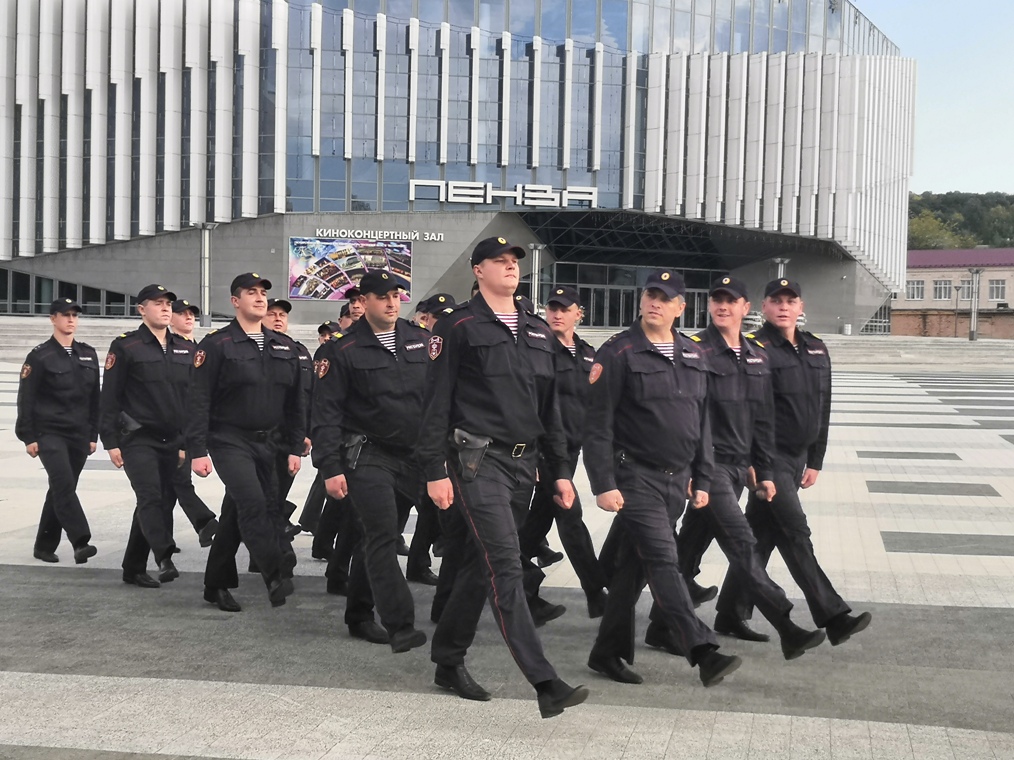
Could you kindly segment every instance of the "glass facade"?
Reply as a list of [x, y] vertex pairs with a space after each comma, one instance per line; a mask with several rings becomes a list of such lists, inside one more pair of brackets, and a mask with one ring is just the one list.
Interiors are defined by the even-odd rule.
[[75, 283], [11, 270], [0, 266], [0, 314], [31, 314], [48, 315], [51, 302], [56, 298], [70, 298], [80, 303], [84, 314], [92, 316], [103, 316], [118, 317], [127, 316], [136, 304], [136, 298], [122, 293], [79, 285]]

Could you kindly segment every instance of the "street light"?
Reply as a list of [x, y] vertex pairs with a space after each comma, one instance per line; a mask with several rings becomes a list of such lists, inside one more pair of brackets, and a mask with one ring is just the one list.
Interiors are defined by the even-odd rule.
[[212, 250], [211, 233], [220, 224], [213, 222], [191, 222], [191, 227], [201, 230], [200, 277], [200, 306], [201, 312], [200, 323], [201, 327], [211, 327], [211, 308], [210, 297], [211, 275], [211, 254]]
[[528, 246], [532, 254], [532, 294], [531, 299], [535, 312], [538, 313], [539, 305], [539, 299], [541, 291], [541, 253], [545, 246], [540, 243], [529, 243]]
[[968, 270], [972, 276], [971, 310], [970, 312], [969, 341], [975, 341], [977, 338], [977, 329], [979, 298], [980, 280], [980, 276], [983, 271], [983, 268], [969, 268]]
[[773, 260], [777, 266], [777, 271], [776, 278], [780, 279], [785, 276], [785, 269], [786, 265], [790, 262], [790, 258], [774, 258]]

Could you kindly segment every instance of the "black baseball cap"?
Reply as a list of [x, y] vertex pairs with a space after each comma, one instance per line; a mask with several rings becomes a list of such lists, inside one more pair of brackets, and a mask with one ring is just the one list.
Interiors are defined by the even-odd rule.
[[454, 307], [456, 303], [454, 299], [450, 294], [444, 293], [436, 293], [421, 303], [421, 310], [428, 314], [437, 314], [448, 308]]
[[551, 294], [547, 300], [547, 304], [559, 304], [566, 308], [574, 304], [581, 305], [580, 300], [580, 295], [576, 289], [568, 286], [559, 286], [554, 288]]
[[782, 292], [788, 292], [797, 297], [801, 297], [802, 293], [801, 288], [798, 282], [792, 281], [784, 278], [780, 278], [768, 282], [764, 290], [764, 297], [767, 298]]
[[83, 308], [73, 299], [67, 298], [59, 298], [52, 301], [49, 310], [49, 315], [58, 314], [65, 314], [74, 311], [81, 313]]
[[341, 306], [339, 318], [343, 317], [350, 316], [350, 308], [348, 304]]
[[670, 270], [658, 270], [649, 275], [644, 286], [644, 290], [655, 289], [662, 291], [670, 300], [678, 296], [685, 297], [685, 284], [682, 275], [678, 272]]
[[162, 285], [154, 284], [149, 284], [141, 289], [138, 294], [136, 299], [138, 303], [157, 298], [166, 298], [171, 302], [177, 300], [177, 296]]
[[271, 282], [265, 278], [261, 277], [258, 273], [253, 272], [237, 275], [233, 280], [230, 287], [230, 292], [235, 293], [237, 289], [245, 289], [260, 286], [269, 291], [272, 287]]
[[200, 310], [198, 306], [189, 302], [188, 300], [178, 299], [173, 302], [172, 307], [173, 313], [181, 313], [188, 310], [192, 312], [196, 316], [200, 316]]
[[513, 252], [519, 260], [526, 256], [526, 252], [524, 248], [512, 244], [502, 237], [492, 237], [480, 241], [476, 246], [471, 256], [471, 265], [474, 266], [487, 259], [493, 258], [504, 252]]
[[389, 272], [381, 270], [371, 270], [364, 275], [360, 281], [358, 291], [364, 295], [368, 294], [385, 295], [390, 292], [401, 288], [400, 284]]
[[288, 300], [280, 298], [269, 298], [267, 302], [267, 307], [269, 310], [273, 308], [282, 308], [287, 314], [291, 312], [292, 308], [292, 304]]
[[345, 291], [345, 295], [346, 299], [350, 301], [357, 298], [362, 294], [361, 290], [362, 286], [362, 282], [360, 280], [360, 285], [351, 287]]
[[717, 293], [722, 292], [729, 294], [735, 299], [743, 298], [748, 300], [747, 292], [747, 288], [744, 282], [736, 278], [729, 276], [725, 276], [712, 282], [711, 287], [709, 292], [709, 296], [713, 296]]
[[317, 331], [319, 335], [327, 332], [334, 333], [339, 332], [339, 325], [335, 322], [330, 321], [332, 320], [327, 320], [317, 327]]

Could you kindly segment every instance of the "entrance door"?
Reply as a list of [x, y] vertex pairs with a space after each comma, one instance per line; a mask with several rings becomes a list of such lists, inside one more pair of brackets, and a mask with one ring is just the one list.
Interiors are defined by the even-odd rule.
[[689, 334], [704, 329], [708, 324], [708, 291], [688, 289], [686, 293], [687, 306], [679, 322], [679, 329]]

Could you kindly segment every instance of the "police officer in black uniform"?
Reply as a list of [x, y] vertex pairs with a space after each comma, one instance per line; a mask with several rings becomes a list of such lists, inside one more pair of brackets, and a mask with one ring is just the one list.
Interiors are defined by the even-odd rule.
[[[580, 295], [573, 287], [561, 286], [554, 289], [547, 301], [547, 319], [556, 339], [553, 345], [556, 355], [557, 384], [561, 416], [567, 440], [569, 474], [573, 477], [580, 453], [585, 419], [586, 401], [589, 387], [588, 378], [595, 354], [594, 348], [576, 334], [575, 327], [581, 317]], [[532, 559], [536, 556], [555, 518], [560, 539], [585, 592], [590, 618], [601, 617], [604, 611], [607, 580], [598, 562], [589, 532], [583, 520], [580, 501], [576, 498], [570, 510], [561, 509], [553, 500], [554, 495], [548, 473], [542, 472], [536, 486], [530, 512], [519, 534], [522, 553]]]
[[412, 457], [419, 430], [427, 369], [427, 331], [399, 318], [401, 287], [387, 271], [373, 270], [364, 275], [359, 285], [365, 311], [363, 317], [318, 360], [318, 385], [315, 392], [313, 417], [314, 461], [324, 478], [328, 494], [335, 499], [349, 498], [365, 534], [355, 552], [365, 554], [365, 566], [383, 627], [380, 631], [372, 620], [348, 620], [351, 635], [378, 643], [389, 642], [394, 653], [405, 652], [426, 643], [426, 634], [415, 628], [414, 601], [398, 562], [399, 524], [399, 501], [407, 505], [418, 503], [423, 482]]
[[[101, 397], [101, 417], [100, 428], [103, 444], [115, 466], [124, 468], [138, 500], [122, 564], [124, 582], [147, 588], [155, 588], [180, 576], [171, 559], [176, 547], [172, 529], [172, 509], [176, 498], [172, 483], [185, 458], [182, 434], [187, 391], [196, 347], [192, 342], [176, 336], [168, 330], [176, 295], [162, 285], [152, 284], [142, 288], [137, 297], [137, 309], [143, 320], [140, 327], [113, 340], [106, 358]], [[149, 550], [159, 567], [158, 581], [147, 574], [146, 567]]]
[[432, 362], [418, 451], [430, 497], [442, 511], [454, 506], [463, 518], [472, 539], [460, 548], [468, 552], [457, 575], [453, 591], [434, 634], [432, 658], [437, 665], [435, 683], [470, 699], [489, 699], [489, 695], [472, 680], [464, 666], [464, 656], [472, 640], [482, 608], [482, 587], [476, 595], [476, 579], [481, 572], [496, 623], [519, 667], [536, 689], [541, 716], [547, 719], [587, 699], [588, 689], [566, 685], [545, 657], [526, 599], [516, 525], [521, 524], [529, 506], [539, 453], [545, 457], [562, 506], [569, 509], [575, 497], [567, 468], [566, 442], [557, 408], [553, 334], [545, 322], [518, 308], [512, 297], [520, 279], [519, 259], [525, 257], [525, 250], [501, 237], [485, 239], [476, 245], [470, 260], [481, 290], [475, 298], [439, 321], [427, 349]]
[[[771, 369], [774, 395], [776, 447], [773, 458], [773, 481], [777, 491], [770, 502], [754, 493], [749, 497], [745, 513], [757, 541], [756, 550], [762, 566], [766, 566], [773, 548], [777, 548], [796, 583], [803, 592], [815, 624], [824, 629], [832, 645], [841, 644], [868, 626], [872, 618], [868, 611], [853, 617], [850, 608], [836, 591], [816, 560], [806, 517], [798, 497], [798, 489], [814, 486], [822, 467], [827, 444], [831, 402], [831, 363], [826, 345], [814, 335], [797, 327], [797, 321], [803, 312], [802, 290], [798, 282], [780, 278], [766, 284], [762, 312], [766, 321], [755, 337], [766, 347]], [[750, 588], [741, 568], [730, 565], [721, 596], [723, 609], [740, 621], [749, 620], [752, 612]]]
[[287, 542], [272, 522], [269, 511], [277, 501], [278, 485], [274, 459], [280, 446], [287, 455], [289, 473], [298, 472], [305, 447], [305, 409], [298, 352], [289, 338], [262, 327], [271, 282], [256, 273], [245, 273], [235, 277], [230, 286], [236, 317], [225, 327], [209, 334], [201, 341], [193, 362], [195, 369], [189, 394], [187, 440], [187, 452], [192, 458], [192, 470], [202, 478], [212, 473], [212, 461], [233, 501], [221, 514], [219, 530], [210, 550], [206, 569], [204, 598], [224, 611], [235, 612], [241, 608], [228, 590], [238, 586], [235, 558], [240, 542], [244, 543], [264, 578], [272, 606], [281, 606], [293, 590]]
[[17, 402], [16, 436], [24, 443], [30, 457], [39, 457], [47, 473], [49, 484], [34, 545], [34, 557], [45, 562], [59, 562], [56, 551], [64, 531], [73, 548], [75, 561], [80, 565], [96, 554], [96, 548], [89, 543], [91, 536], [89, 525], [76, 491], [78, 480], [88, 456], [95, 452], [99, 422], [99, 370], [96, 352], [90, 345], [74, 340], [81, 308], [73, 299], [61, 298], [50, 303], [50, 320], [54, 328], [52, 338], [32, 349], [21, 368]]
[[634, 608], [646, 580], [663, 620], [677, 635], [681, 650], [707, 687], [716, 683], [740, 666], [740, 658], [720, 654], [714, 633], [696, 616], [679, 568], [673, 529], [684, 508], [691, 480], [695, 508], [707, 505], [714, 463], [707, 403], [707, 362], [698, 345], [675, 331], [674, 324], [685, 308], [685, 287], [680, 273], [664, 269], [649, 275], [640, 300], [640, 317], [629, 329], [610, 338], [597, 352], [589, 377], [590, 387], [584, 446], [585, 465], [599, 508], [616, 513], [610, 532], [622, 532], [604, 616], [588, 662], [590, 668], [619, 682], [642, 683], [642, 678], [622, 662], [633, 663]]

